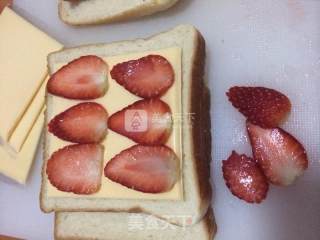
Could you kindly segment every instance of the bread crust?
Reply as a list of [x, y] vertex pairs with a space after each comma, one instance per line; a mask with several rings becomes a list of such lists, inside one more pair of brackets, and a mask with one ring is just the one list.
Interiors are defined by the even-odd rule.
[[[194, 114], [194, 118], [192, 130], [193, 136], [193, 142], [194, 160], [196, 164], [196, 171], [198, 182], [199, 195], [202, 200], [202, 204], [201, 209], [203, 209], [203, 215], [207, 212], [208, 208], [211, 203], [212, 195], [212, 190], [210, 182], [211, 151], [211, 129], [210, 106], [210, 92], [205, 83], [204, 77], [205, 71], [205, 61], [206, 57], [205, 46], [205, 41], [199, 31], [197, 35], [198, 40], [197, 41], [198, 45], [192, 71], [191, 96], [190, 112]], [[201, 98], [201, 101], [197, 100]]]
[[206, 227], [207, 231], [209, 237], [208, 238], [209, 240], [213, 240], [217, 232], [217, 227], [214, 215], [212, 208], [209, 208], [208, 211], [207, 215], [206, 215], [204, 220], [205, 220]]
[[65, 0], [59, 0], [58, 7], [58, 11], [60, 19], [64, 22], [69, 25], [80, 26], [97, 25], [102, 24], [106, 24], [110, 23], [127, 21], [137, 19], [137, 18], [147, 16], [159, 12], [166, 10], [176, 4], [179, 0], [173, 0], [169, 1], [164, 5], [156, 9], [149, 9], [151, 10], [143, 9], [136, 9], [136, 8], [131, 10], [125, 11], [112, 17], [107, 16], [102, 18], [98, 18], [90, 21], [82, 20], [84, 21], [78, 22], [71, 21], [66, 17], [66, 13], [65, 10], [63, 6], [63, 1]]
[[[198, 181], [194, 183], [197, 185], [196, 189], [198, 189], [198, 196], [200, 200], [199, 212], [200, 214], [196, 222], [198, 222], [206, 213], [211, 203], [212, 193], [210, 182], [211, 145], [211, 133], [210, 129], [211, 125], [210, 116], [210, 94], [204, 80], [205, 58], [205, 41], [201, 34], [197, 30], [195, 37], [196, 45], [191, 72], [191, 77], [190, 98], [188, 104], [190, 113], [193, 113], [194, 119], [193, 118], [192, 136], [193, 156], [192, 158], [195, 164], [194, 172]], [[97, 208], [93, 209], [83, 208], [66, 209], [59, 206], [53, 206], [49, 208], [45, 207], [44, 182], [46, 178], [46, 174], [45, 170], [47, 155], [46, 147], [44, 144], [44, 162], [42, 170], [42, 190], [40, 194], [40, 205], [43, 212], [62, 211], [74, 212], [81, 211], [87, 212], [85, 211], [105, 212], [103, 211], [119, 212], [144, 213], [151, 214], [161, 219], [168, 220], [158, 214], [149, 211], [139, 206], [133, 206], [127, 209], [114, 209]], [[179, 223], [169, 221], [174, 224], [179, 225]], [[145, 40], [146, 41], [154, 37], [153, 36]]]

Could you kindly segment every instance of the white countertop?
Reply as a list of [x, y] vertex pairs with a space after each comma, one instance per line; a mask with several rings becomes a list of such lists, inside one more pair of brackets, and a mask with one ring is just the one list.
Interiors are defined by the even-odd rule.
[[[194, 24], [203, 34], [207, 41], [207, 72], [212, 94], [213, 154], [212, 172], [214, 185], [214, 206], [218, 227], [217, 240], [320, 240], [320, 111], [319, 107], [320, 93], [320, 0], [181, 0], [178, 5], [166, 12], [131, 22], [93, 27], [77, 28], [64, 25], [58, 18], [57, 13], [56, 1], [46, 0], [16, 0], [14, 9], [33, 23], [60, 41], [67, 46], [127, 39], [147, 36], [182, 23]], [[228, 103], [225, 93], [230, 86], [251, 84], [275, 88], [287, 94], [292, 99], [293, 111], [288, 121], [283, 127], [288, 130], [305, 144], [310, 160], [310, 167], [303, 177], [293, 186], [287, 188], [271, 187], [267, 200], [260, 205], [251, 205], [239, 200], [231, 195], [224, 183], [221, 170], [221, 161], [229, 156], [231, 150], [251, 154], [245, 131], [243, 117]], [[20, 186], [0, 176], [0, 233], [32, 240], [53, 240], [53, 214], [43, 214], [39, 208], [39, 200], [41, 153], [39, 152], [27, 186]]]

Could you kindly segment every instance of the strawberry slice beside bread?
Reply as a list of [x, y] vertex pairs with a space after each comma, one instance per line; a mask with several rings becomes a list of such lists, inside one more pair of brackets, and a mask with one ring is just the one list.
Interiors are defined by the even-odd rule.
[[249, 203], [260, 203], [266, 198], [269, 187], [268, 182], [265, 176], [256, 162], [251, 158], [244, 155], [240, 155], [233, 151], [231, 155], [228, 159], [223, 161], [223, 175], [227, 185], [233, 194], [239, 198], [244, 200]]
[[306, 152], [302, 144], [295, 138], [292, 135], [280, 128], [264, 129], [247, 121], [247, 128], [251, 143], [254, 158], [256, 159], [270, 182], [276, 185], [287, 186], [293, 184], [298, 177], [301, 176], [308, 167], [308, 160]]
[[276, 127], [284, 121], [290, 112], [291, 108], [291, 103], [287, 96], [275, 90], [263, 87], [231, 87], [227, 93], [229, 100], [235, 108], [236, 108], [251, 122], [255, 124], [259, 125], [263, 127]]

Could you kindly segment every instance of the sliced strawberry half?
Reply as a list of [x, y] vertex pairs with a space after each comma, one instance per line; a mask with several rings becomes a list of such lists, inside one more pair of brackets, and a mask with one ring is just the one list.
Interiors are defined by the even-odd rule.
[[47, 88], [49, 93], [66, 98], [73, 99], [87, 100], [102, 97], [105, 93], [107, 89], [107, 85], [108, 65], [104, 61], [104, 60], [96, 56], [84, 56], [72, 61], [64, 66], [51, 76], [47, 84]]
[[172, 66], [167, 59], [159, 55], [148, 55], [137, 60], [133, 60], [126, 62], [118, 64], [112, 69], [111, 74], [112, 78], [129, 91], [134, 94], [143, 98], [151, 98], [158, 97], [164, 94], [172, 85], [174, 81], [174, 71]]
[[168, 139], [171, 133], [172, 129], [172, 116], [170, 108], [166, 103], [158, 99], [149, 99], [147, 100], [141, 100], [136, 102], [120, 111], [115, 113], [109, 118], [108, 123], [109, 128], [116, 132], [129, 138], [138, 143], [148, 145], [157, 145], [164, 144]]
[[249, 121], [262, 127], [269, 128], [277, 127], [280, 123], [284, 121], [290, 112], [291, 108], [291, 104], [289, 98], [283, 94], [275, 90], [267, 88], [261, 87], [232, 87], [227, 94], [232, 105], [240, 111]]
[[304, 173], [308, 166], [308, 160], [306, 152], [302, 144], [290, 134], [280, 128], [266, 129], [260, 127], [249, 122], [247, 122], [247, 127], [253, 151], [254, 158], [259, 164], [270, 182], [276, 185], [287, 186], [293, 183], [300, 176]]
[[223, 174], [226, 184], [232, 193], [232, 194], [241, 199], [249, 203], [260, 203], [266, 198], [269, 187], [268, 181], [259, 167], [255, 161], [251, 158], [244, 155], [240, 155], [233, 151], [231, 155], [228, 159], [223, 161], [223, 167], [222, 165]]
[[101, 183], [102, 167], [104, 149], [103, 149], [102, 145], [96, 144], [79, 144], [75, 145], [70, 145], [63, 148], [52, 154], [51, 158], [48, 161], [46, 171], [49, 180], [51, 184], [61, 191], [68, 192], [72, 192], [76, 194], [92, 194], [97, 192], [100, 188]]
[[98, 143], [103, 140], [107, 133], [107, 128], [108, 114], [104, 107], [97, 103], [91, 102], [87, 102], [85, 103], [81, 103], [74, 106], [61, 113], [53, 118], [48, 125], [49, 132], [53, 133], [53, 134], [61, 139], [72, 142], [79, 143]]
[[166, 192], [172, 189], [179, 177], [179, 161], [175, 153], [169, 148], [165, 146], [150, 146], [136, 145], [123, 151], [108, 162], [104, 170], [104, 173], [106, 177], [113, 181], [135, 190], [147, 193], [159, 193]]

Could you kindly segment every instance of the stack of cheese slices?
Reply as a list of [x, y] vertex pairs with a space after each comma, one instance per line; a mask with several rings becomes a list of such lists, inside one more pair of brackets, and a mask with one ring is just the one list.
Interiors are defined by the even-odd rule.
[[140, 239], [152, 239], [211, 240], [215, 233], [216, 227], [211, 206], [210, 164], [211, 158], [210, 109], [210, 94], [203, 78], [205, 65], [205, 42], [200, 33], [192, 26], [184, 25], [149, 38], [106, 44], [92, 45], [67, 49], [50, 54], [48, 58], [50, 77], [47, 85], [45, 147], [40, 201], [43, 212], [56, 212], [55, 231], [55, 239], [97, 239], [101, 240]]
[[0, 84], [0, 158], [0, 172], [10, 178], [20, 183], [24, 184], [27, 179], [29, 171], [33, 161], [41, 134], [44, 120], [43, 116], [45, 96], [45, 89], [48, 72], [47, 74], [46, 58], [49, 53], [61, 49], [62, 45], [48, 36], [25, 20], [6, 6], [0, 14], [0, 63], [1, 67]]

